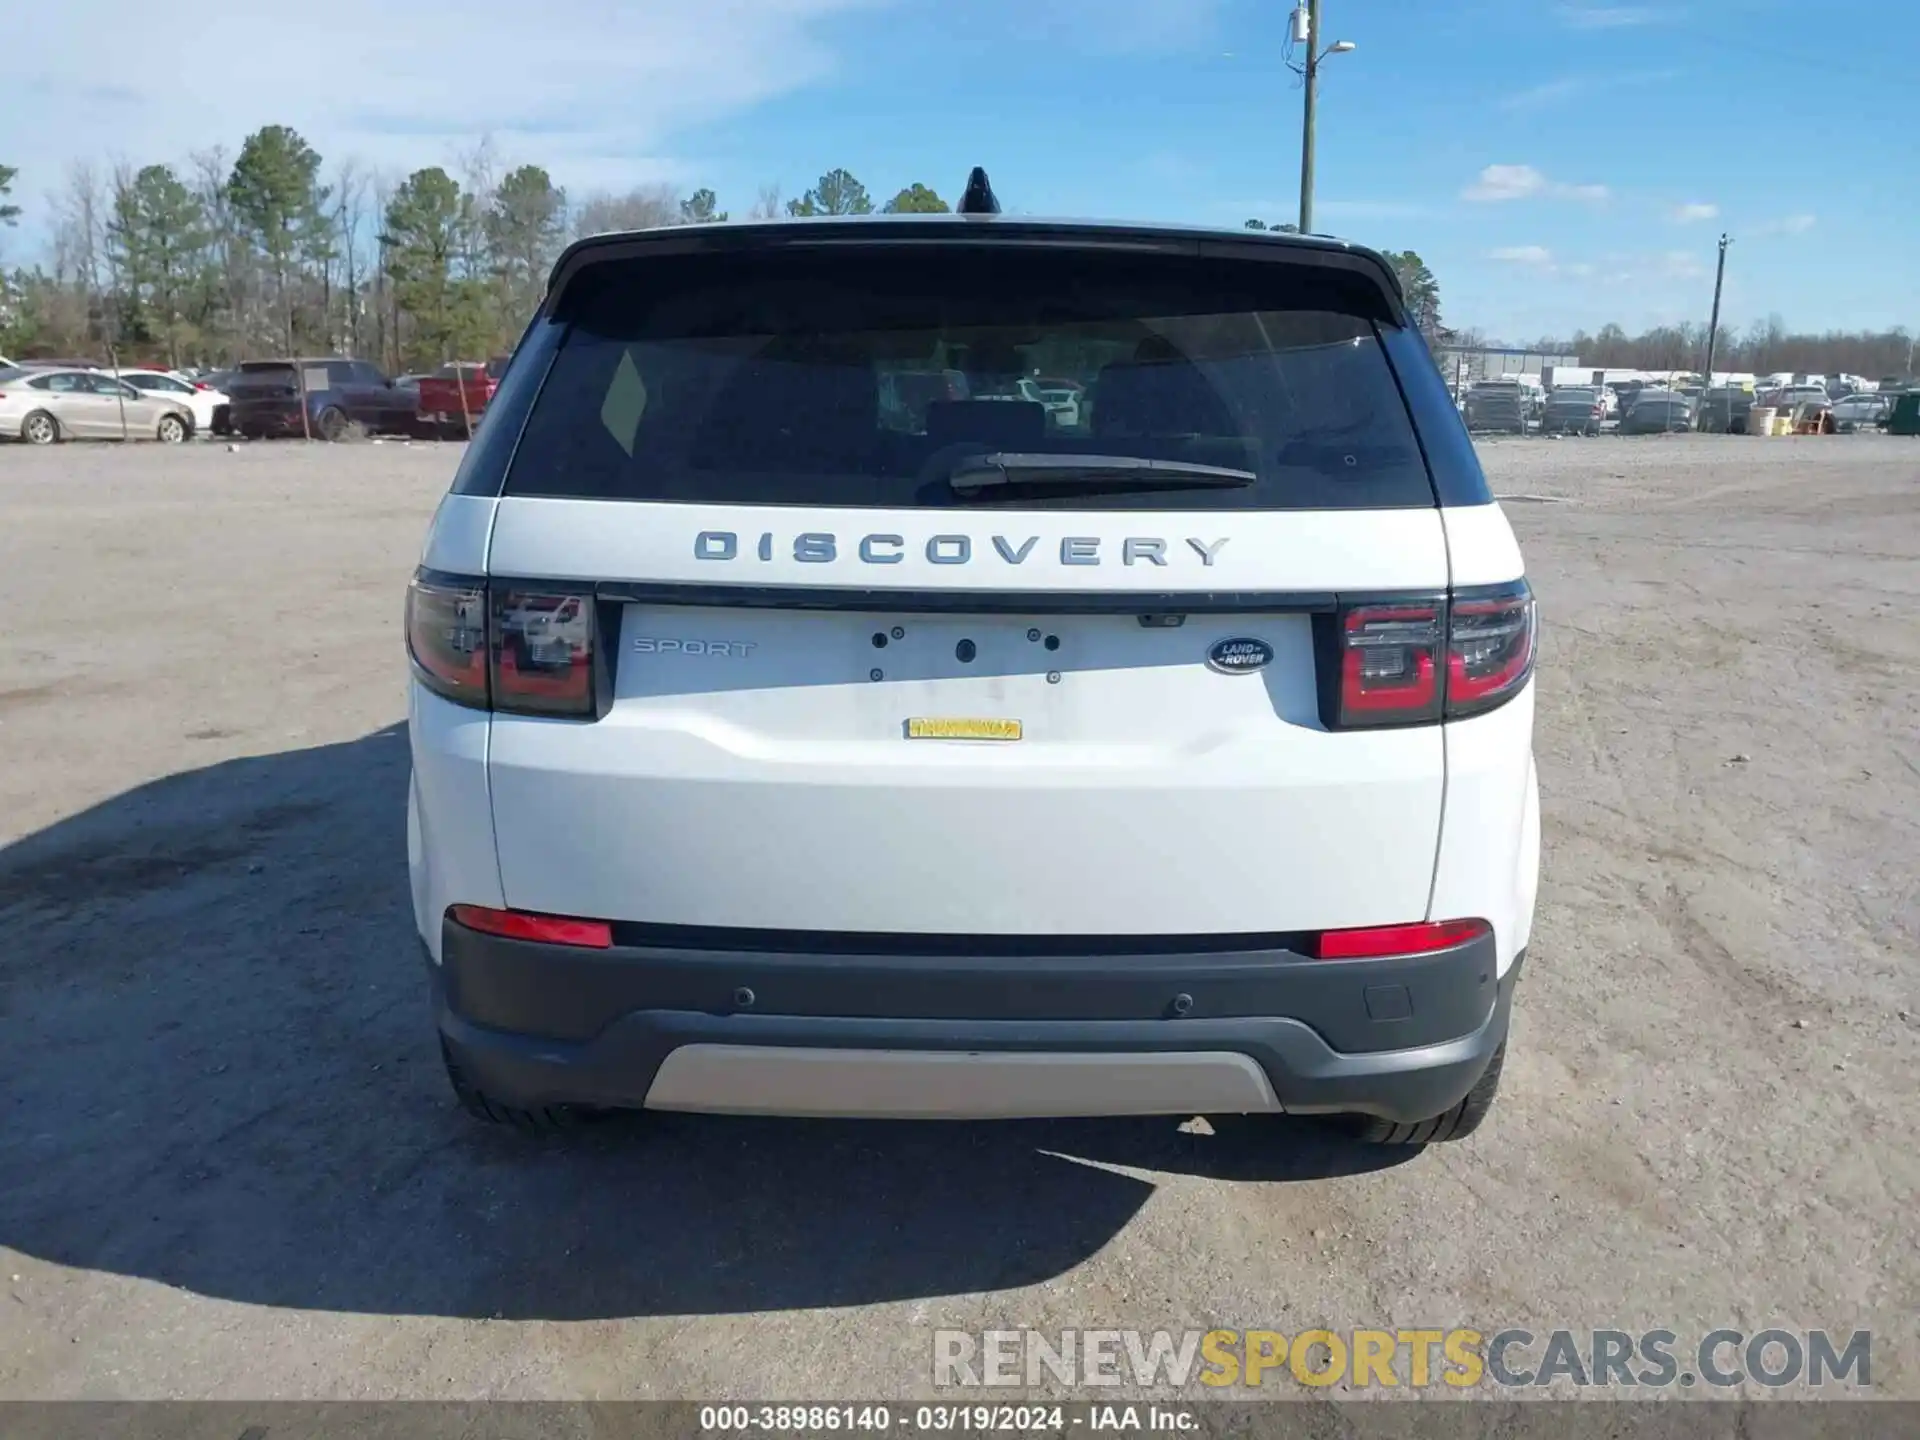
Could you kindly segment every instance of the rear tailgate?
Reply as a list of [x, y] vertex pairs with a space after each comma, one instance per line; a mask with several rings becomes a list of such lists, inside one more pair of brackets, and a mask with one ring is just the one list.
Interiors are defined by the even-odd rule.
[[[897, 933], [1115, 935], [1263, 933], [1419, 919], [1427, 910], [1445, 781], [1440, 726], [1337, 731], [1323, 719], [1324, 629], [1336, 595], [1444, 590], [1448, 558], [1432, 488], [1362, 292], [1303, 266], [1218, 264], [957, 248], [937, 262], [938, 300], [927, 299], [925, 255], [817, 253], [729, 264], [622, 261], [586, 286], [521, 440], [495, 519], [488, 567], [495, 585], [594, 593], [604, 691], [593, 721], [496, 713], [488, 761], [504, 898], [516, 908], [677, 925]], [[1124, 454], [1247, 465], [1255, 478], [1238, 488], [1052, 492], [1041, 485], [961, 498], [946, 481], [952, 455], [1013, 448], [1064, 456]], [[887, 412], [887, 369], [966, 369], [970, 400]], [[1076, 417], [1019, 402], [1015, 380], [1033, 372], [1074, 377], [1091, 397]], [[517, 652], [528, 666], [551, 626], [534, 618]]]
[[[226, 393], [230, 407], [253, 415], [298, 416], [300, 407], [300, 376], [292, 365], [272, 362], [247, 362], [235, 372]], [[317, 388], [326, 388], [323, 368], [319, 377], [321, 383]]]
[[465, 414], [476, 417], [483, 413], [496, 387], [496, 382], [482, 366], [463, 367], [463, 372], [457, 379], [448, 366], [436, 375], [421, 379], [418, 388], [418, 409], [420, 413], [456, 417]]

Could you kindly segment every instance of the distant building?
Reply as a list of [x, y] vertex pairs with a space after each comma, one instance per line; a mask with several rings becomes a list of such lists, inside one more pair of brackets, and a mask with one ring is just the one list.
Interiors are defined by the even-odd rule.
[[1479, 381], [1509, 376], [1543, 377], [1545, 373], [1557, 367], [1579, 368], [1578, 356], [1510, 347], [1474, 347], [1443, 344], [1434, 348], [1435, 360], [1443, 377], [1456, 396]]

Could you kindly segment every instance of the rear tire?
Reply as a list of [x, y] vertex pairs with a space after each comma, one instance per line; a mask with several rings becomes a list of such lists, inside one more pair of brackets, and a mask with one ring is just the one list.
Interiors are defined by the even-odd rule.
[[441, 1052], [450, 1084], [462, 1108], [471, 1116], [490, 1124], [507, 1126], [529, 1135], [554, 1135], [577, 1129], [587, 1117], [586, 1112], [571, 1106], [522, 1107], [510, 1105], [487, 1095], [469, 1081], [443, 1038], [441, 1042]]
[[1423, 1121], [1406, 1124], [1365, 1116], [1342, 1117], [1352, 1137], [1365, 1143], [1396, 1145], [1422, 1145], [1460, 1140], [1474, 1133], [1486, 1119], [1497, 1095], [1504, 1058], [1505, 1043], [1503, 1039], [1480, 1079], [1459, 1103], [1440, 1115]]
[[34, 411], [22, 420], [21, 437], [29, 444], [44, 446], [54, 444], [61, 438], [58, 422], [46, 411]]
[[347, 432], [348, 421], [346, 416], [336, 408], [330, 407], [322, 411], [317, 422], [317, 432], [320, 438], [330, 443], [341, 441]]

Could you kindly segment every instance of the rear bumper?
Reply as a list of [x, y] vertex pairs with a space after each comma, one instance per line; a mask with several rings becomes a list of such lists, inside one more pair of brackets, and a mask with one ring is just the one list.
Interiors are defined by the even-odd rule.
[[305, 433], [299, 409], [261, 408], [242, 405], [229, 405], [228, 410], [228, 422], [233, 431], [250, 436], [280, 436]]
[[525, 1106], [565, 1103], [732, 1113], [948, 1118], [1277, 1111], [1295, 1113], [1360, 1112], [1407, 1124], [1445, 1112], [1470, 1090], [1505, 1037], [1519, 962], [1497, 979], [1491, 938], [1430, 955], [1359, 961], [1311, 961], [1287, 949], [999, 954], [994, 937], [980, 937], [983, 953], [891, 954], [869, 942], [853, 954], [826, 945], [798, 953], [737, 944], [635, 943], [597, 952], [499, 939], [446, 923], [441, 965], [430, 965], [440, 1033], [474, 1085], [498, 1099]]

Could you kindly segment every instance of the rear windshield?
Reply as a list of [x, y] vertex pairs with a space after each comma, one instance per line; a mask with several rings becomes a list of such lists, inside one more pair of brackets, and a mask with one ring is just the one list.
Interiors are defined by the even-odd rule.
[[[1382, 302], [1360, 278], [1312, 265], [999, 247], [844, 252], [825, 249], [759, 255], [680, 257], [602, 263], [581, 275], [562, 302], [569, 328], [529, 417], [504, 488], [506, 494], [660, 501], [952, 508], [1014, 502], [1036, 508], [1279, 509], [1432, 506], [1434, 490], [1369, 310]], [[1119, 493], [1028, 484], [960, 495], [947, 482], [956, 465], [983, 452], [1056, 458], [1064, 465], [1116, 455], [1250, 471], [1250, 483], [1230, 488], [1129, 488]]]

